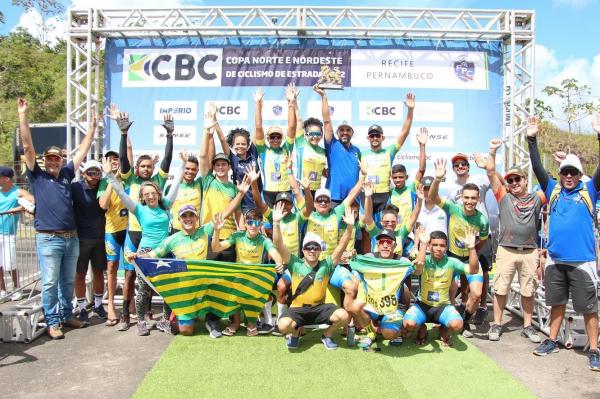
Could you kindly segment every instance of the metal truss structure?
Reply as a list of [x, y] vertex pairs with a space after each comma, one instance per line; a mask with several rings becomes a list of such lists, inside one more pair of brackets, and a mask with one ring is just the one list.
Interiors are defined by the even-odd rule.
[[[151, 9], [104, 9], [70, 10], [68, 17], [67, 60], [67, 131], [74, 127], [78, 133], [73, 141], [68, 134], [67, 149], [71, 155], [88, 128], [93, 112], [98, 108], [100, 91], [101, 42], [105, 38], [120, 38], [194, 36], [203, 38], [228, 37], [340, 38], [363, 40], [382, 38], [391, 39], [425, 39], [434, 42], [444, 40], [501, 40], [504, 44], [504, 70], [503, 133], [505, 141], [505, 165], [528, 166], [528, 157], [524, 142], [525, 120], [534, 110], [534, 71], [535, 11], [514, 10], [385, 8], [363, 7], [258, 7], [198, 7]], [[101, 142], [96, 141], [92, 149], [95, 156], [99, 155]]]

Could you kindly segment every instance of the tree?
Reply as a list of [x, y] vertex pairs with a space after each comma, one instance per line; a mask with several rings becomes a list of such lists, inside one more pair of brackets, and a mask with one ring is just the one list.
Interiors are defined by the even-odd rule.
[[38, 12], [41, 17], [41, 22], [38, 26], [40, 37], [40, 41], [44, 44], [48, 44], [48, 34], [56, 28], [48, 22], [48, 18], [57, 15], [62, 15], [65, 11], [65, 7], [60, 1], [54, 0], [12, 0], [12, 4], [16, 6], [23, 7], [26, 11], [35, 10]]
[[552, 86], [546, 86], [542, 91], [549, 96], [556, 96], [562, 101], [561, 110], [565, 117], [564, 119], [553, 117], [554, 119], [567, 122], [569, 134], [573, 132], [573, 127], [577, 125], [577, 122], [584, 118], [597, 112], [600, 108], [592, 101], [585, 101], [583, 97], [591, 95], [591, 91], [589, 85], [579, 85], [578, 79], [571, 78], [562, 80], [560, 87]]
[[[554, 115], [554, 112], [551, 106], [546, 104], [544, 101], [538, 98], [534, 98], [534, 115], [541, 121], [545, 120], [546, 115], [553, 119]], [[530, 105], [530, 101], [529, 97], [526, 101], [526, 108], [529, 109]]]

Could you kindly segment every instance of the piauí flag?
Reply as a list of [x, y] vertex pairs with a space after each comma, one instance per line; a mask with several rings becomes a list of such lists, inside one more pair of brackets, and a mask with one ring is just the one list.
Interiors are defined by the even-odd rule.
[[392, 314], [397, 308], [398, 302], [400, 298], [401, 290], [404, 281], [412, 272], [414, 268], [411, 262], [407, 258], [393, 259], [389, 260], [362, 255], [358, 255], [350, 263], [352, 270], [359, 274], [361, 284], [359, 288], [358, 299], [365, 303], [365, 310], [379, 314]]
[[273, 265], [243, 264], [204, 260], [190, 260], [137, 258], [134, 263], [135, 269], [144, 279], [165, 301], [180, 320], [191, 320], [197, 317], [203, 317], [209, 312], [221, 317], [227, 317], [241, 310], [245, 313], [247, 319], [251, 322], [256, 320], [271, 292], [276, 273]]

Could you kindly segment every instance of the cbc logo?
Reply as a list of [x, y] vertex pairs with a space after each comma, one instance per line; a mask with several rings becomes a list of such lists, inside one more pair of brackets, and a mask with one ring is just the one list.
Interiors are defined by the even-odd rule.
[[371, 106], [367, 107], [367, 115], [373, 116], [396, 116], [397, 114], [397, 110], [395, 106], [388, 107], [386, 106]]
[[234, 101], [212, 100], [207, 100], [204, 105], [205, 109], [209, 109], [208, 108], [212, 102], [216, 105], [216, 109], [220, 119], [227, 120], [243, 120], [247, 119], [248, 115], [248, 106], [246, 101]]
[[240, 106], [228, 106], [222, 105], [224, 106], [217, 106], [217, 110], [218, 114], [223, 115], [241, 115], [242, 111]]
[[403, 117], [403, 102], [393, 101], [359, 101], [359, 116], [361, 120], [370, 120], [393, 121], [400, 121]]

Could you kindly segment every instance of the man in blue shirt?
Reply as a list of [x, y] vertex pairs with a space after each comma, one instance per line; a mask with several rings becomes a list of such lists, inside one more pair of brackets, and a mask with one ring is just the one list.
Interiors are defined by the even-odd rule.
[[340, 204], [348, 195], [358, 180], [360, 167], [359, 166], [361, 154], [360, 150], [355, 146], [351, 142], [354, 131], [348, 122], [342, 122], [338, 127], [337, 131], [338, 139], [334, 136], [329, 107], [326, 92], [315, 85], [313, 88], [322, 98], [322, 116], [324, 125], [325, 150], [327, 158], [327, 163], [329, 168], [326, 186], [330, 191], [331, 195], [332, 207]]
[[[600, 372], [600, 353], [598, 349], [598, 304], [597, 291], [598, 277], [597, 273], [594, 228], [594, 208], [600, 188], [600, 164], [596, 169], [593, 178], [584, 184], [581, 180], [584, 171], [577, 155], [569, 154], [560, 163], [558, 180], [551, 180], [541, 162], [536, 136], [539, 130], [539, 124], [536, 118], [531, 118], [526, 130], [532, 168], [548, 201], [548, 255], [544, 277], [546, 305], [551, 306], [549, 339], [542, 342], [533, 353], [539, 356], [544, 356], [558, 351], [557, 337], [562, 324], [567, 304], [571, 295], [574, 311], [583, 314], [589, 343], [589, 369]], [[593, 126], [598, 135], [600, 153], [600, 113], [594, 119]]]
[[97, 121], [95, 116], [73, 159], [65, 165], [61, 149], [52, 145], [43, 152], [45, 170], [41, 169], [36, 160], [36, 152], [34, 148], [28, 121], [28, 102], [19, 98], [18, 105], [19, 125], [26, 166], [26, 173], [36, 200], [36, 207], [34, 217], [34, 226], [36, 230], [36, 250], [41, 273], [42, 291], [42, 304], [49, 335], [53, 339], [65, 338], [60, 325], [76, 328], [83, 328], [86, 324], [72, 318], [72, 302], [75, 271], [79, 248], [72, 202], [71, 182], [75, 176], [75, 172], [83, 161], [90, 147], [97, 128]]
[[104, 290], [104, 272], [107, 268], [106, 252], [104, 239], [105, 225], [105, 212], [100, 206], [96, 198], [100, 180], [102, 176], [101, 164], [94, 160], [88, 160], [82, 168], [82, 179], [72, 184], [73, 205], [79, 243], [79, 252], [75, 280], [75, 293], [79, 310], [79, 320], [85, 323], [90, 322], [86, 307], [85, 282], [88, 267], [91, 263], [93, 279], [94, 313], [102, 319], [107, 319], [107, 314], [102, 305], [102, 301]]

